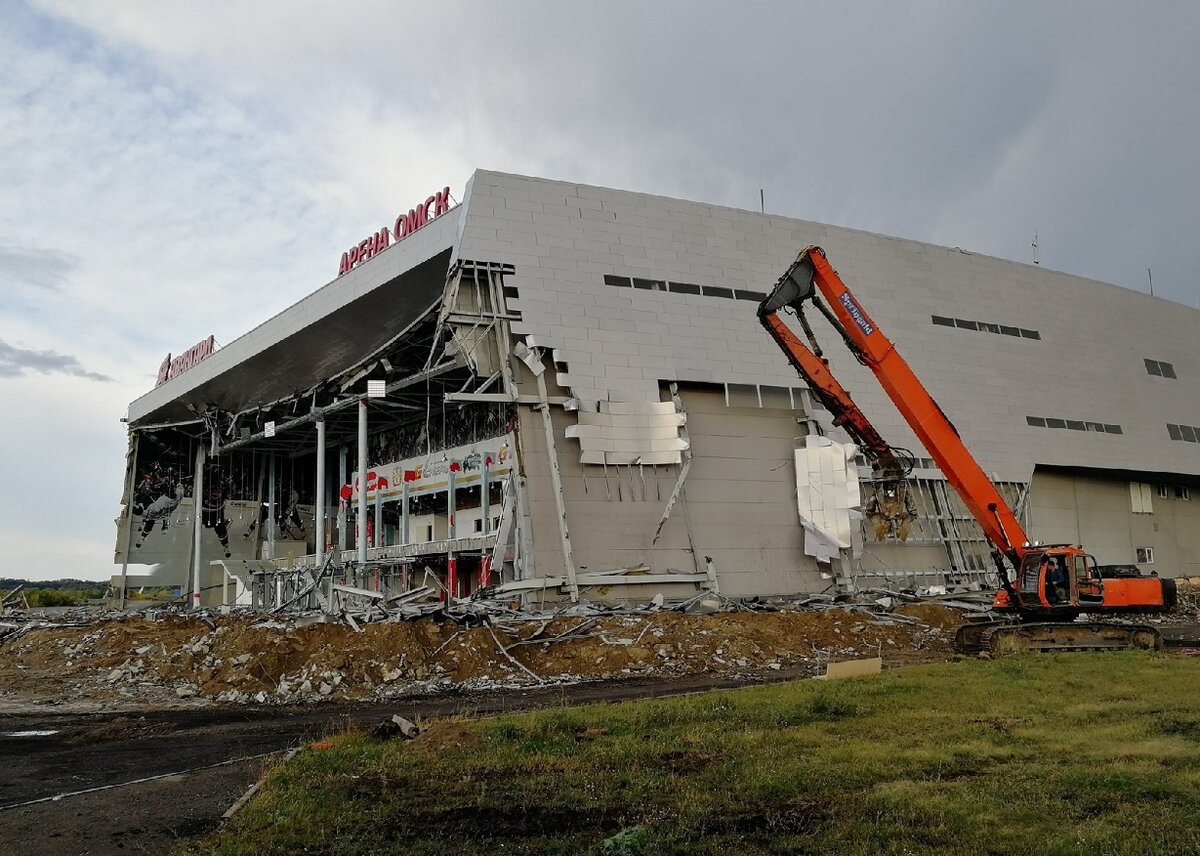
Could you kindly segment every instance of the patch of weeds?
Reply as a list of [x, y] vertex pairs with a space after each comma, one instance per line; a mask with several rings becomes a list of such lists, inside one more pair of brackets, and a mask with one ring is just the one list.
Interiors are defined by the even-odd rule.
[[526, 736], [526, 732], [521, 726], [516, 723], [503, 721], [489, 727], [485, 727], [485, 732], [492, 738], [505, 741], [519, 742]]
[[642, 856], [648, 852], [651, 841], [651, 835], [648, 829], [644, 826], [639, 825], [631, 828], [622, 830], [602, 842], [601, 849], [602, 856]]

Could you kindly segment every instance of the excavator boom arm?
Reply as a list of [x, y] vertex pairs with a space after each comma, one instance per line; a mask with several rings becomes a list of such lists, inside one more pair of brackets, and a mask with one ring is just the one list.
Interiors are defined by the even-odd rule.
[[839, 420], [854, 428], [852, 436], [869, 429], [863, 436], [880, 436], [821, 361], [785, 326], [778, 313], [788, 305], [799, 310], [805, 300], [817, 300], [817, 290], [824, 296], [841, 327], [840, 332], [861, 361], [875, 374], [885, 391], [975, 518], [994, 547], [1008, 554], [1016, 567], [1028, 539], [1015, 514], [966, 447], [956, 429], [903, 358], [842, 281], [818, 246], [805, 248], [759, 308], [759, 319], [812, 387], [809, 374], [801, 367], [815, 360], [837, 388], [828, 387], [835, 402], [845, 398], [837, 410], [822, 397], [822, 401]]
[[763, 325], [781, 348], [814, 395], [834, 416], [834, 424], [844, 428], [872, 460], [888, 462], [895, 456], [892, 449], [853, 401], [850, 395], [828, 369], [826, 362], [801, 341], [787, 326], [778, 313], [770, 313], [761, 318]]

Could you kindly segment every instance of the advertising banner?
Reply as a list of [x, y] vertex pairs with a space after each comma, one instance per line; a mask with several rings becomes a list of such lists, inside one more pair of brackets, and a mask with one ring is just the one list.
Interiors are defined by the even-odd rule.
[[[410, 496], [447, 489], [449, 473], [454, 472], [458, 486], [479, 483], [483, 466], [488, 466], [489, 478], [507, 477], [512, 467], [512, 435], [501, 437], [447, 449], [443, 451], [376, 466], [368, 470], [366, 487], [369, 501], [374, 501], [378, 490], [385, 501], [401, 498], [407, 481]], [[357, 491], [359, 473], [355, 472], [352, 477], [353, 491]]]

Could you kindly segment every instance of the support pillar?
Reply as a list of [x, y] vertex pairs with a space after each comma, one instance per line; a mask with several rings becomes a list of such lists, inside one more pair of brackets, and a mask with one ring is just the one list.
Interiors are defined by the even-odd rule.
[[[348, 516], [348, 503], [339, 503], [339, 508], [337, 521], [338, 531], [338, 551], [345, 551], [348, 546], [347, 520]], [[348, 483], [348, 449], [344, 445], [339, 448], [339, 479], [337, 491], [340, 498], [340, 488]], [[338, 562], [342, 561], [339, 554]]]
[[203, 527], [203, 507], [205, 450], [203, 442], [198, 442], [196, 451], [193, 495], [194, 501], [194, 530], [193, 561], [193, 596], [192, 609], [198, 609], [201, 604], [201, 577], [202, 559], [201, 538]]
[[405, 545], [412, 543], [410, 533], [410, 483], [406, 479], [402, 485], [401, 510], [401, 538], [400, 543]]
[[491, 532], [490, 518], [490, 455], [484, 452], [480, 479], [481, 483], [481, 512], [483, 519], [482, 532], [485, 536]]
[[358, 405], [358, 479], [357, 502], [357, 534], [356, 538], [357, 554], [357, 561], [360, 568], [366, 565], [367, 558], [367, 538], [366, 527], [368, 510], [367, 497], [367, 444], [368, 422], [366, 398], [361, 398]]
[[448, 591], [447, 604], [451, 604], [457, 597], [457, 585], [458, 581], [457, 566], [457, 558], [454, 552], [450, 552], [448, 556], [447, 565], [447, 587]]
[[272, 559], [276, 558], [277, 501], [276, 466], [276, 455], [271, 452], [269, 461], [268, 507], [267, 534], [267, 542], [268, 558]]
[[579, 602], [579, 589], [567, 523], [565, 504], [555, 442], [553, 425], [546, 384], [544, 375], [545, 371], [542, 356], [538, 353], [534, 369], [544, 430], [545, 441], [557, 514], [563, 563], [567, 576], [570, 599], [574, 602]]
[[316, 422], [317, 432], [316, 471], [314, 494], [315, 508], [314, 520], [315, 526], [315, 555], [316, 565], [319, 569], [324, 564], [325, 529], [325, 515], [326, 511], [325, 500], [326, 493], [325, 480], [325, 423], [323, 417]]
[[129, 476], [127, 484], [127, 492], [125, 538], [125, 546], [121, 574], [121, 582], [118, 608], [123, 610], [125, 605], [127, 582], [127, 571], [130, 553], [132, 549], [132, 530], [134, 495], [136, 487], [136, 466], [140, 435], [136, 432], [132, 432], [133, 436], [132, 452], [129, 464]]

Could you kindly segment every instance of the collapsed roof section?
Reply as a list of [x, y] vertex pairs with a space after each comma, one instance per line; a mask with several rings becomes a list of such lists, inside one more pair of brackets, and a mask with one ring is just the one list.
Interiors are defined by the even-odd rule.
[[460, 385], [470, 377], [460, 358], [431, 362], [442, 353], [435, 340], [452, 245], [458, 233], [459, 209], [454, 209], [363, 265], [355, 268], [131, 403], [127, 419], [131, 430], [173, 426], [195, 436], [204, 435], [218, 453], [253, 444], [258, 449], [295, 453], [311, 450], [311, 435], [286, 430], [324, 417], [331, 439], [354, 430], [353, 404], [361, 397], [367, 379], [385, 380], [389, 396], [378, 404], [402, 416], [405, 411], [424, 415], [435, 377], [439, 391]]

